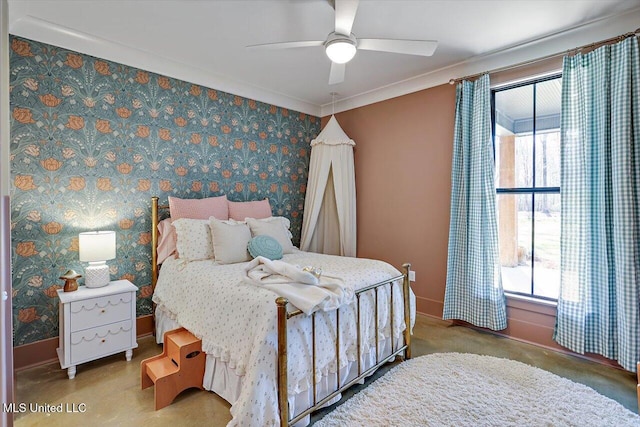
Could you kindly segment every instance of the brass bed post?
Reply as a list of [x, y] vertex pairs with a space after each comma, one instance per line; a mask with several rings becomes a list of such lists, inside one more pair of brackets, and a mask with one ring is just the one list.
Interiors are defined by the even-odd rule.
[[[158, 278], [158, 252], [157, 254], [158, 239], [159, 208], [158, 203], [159, 198], [156, 195], [151, 198], [152, 202], [152, 207], [151, 218], [152, 222], [151, 233], [152, 259], [151, 263], [152, 273], [151, 279], [152, 293], [154, 293]], [[152, 332], [153, 336], [156, 336], [156, 316], [155, 318], [156, 305], [152, 301]]]
[[403, 266], [403, 280], [404, 314], [405, 325], [404, 335], [406, 348], [405, 353], [405, 359], [411, 359], [411, 327], [410, 304], [410, 283], [409, 276], [411, 268], [411, 264], [406, 262]]
[[158, 276], [158, 267], [157, 262], [158, 256], [157, 252], [158, 238], [158, 202], [159, 198], [156, 196], [152, 196], [152, 208], [151, 217], [152, 223], [151, 234], [152, 256], [152, 290], [155, 291], [155, 287], [157, 282]]
[[280, 418], [280, 427], [288, 426], [289, 421], [288, 406], [288, 382], [287, 371], [288, 367], [287, 358], [287, 308], [288, 300], [283, 297], [276, 298], [277, 312], [277, 325], [278, 347], [277, 345], [278, 377], [277, 381], [278, 387], [278, 398]]

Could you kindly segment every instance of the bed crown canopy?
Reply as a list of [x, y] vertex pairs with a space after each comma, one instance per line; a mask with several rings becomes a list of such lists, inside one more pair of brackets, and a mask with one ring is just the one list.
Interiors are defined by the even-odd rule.
[[311, 141], [311, 154], [301, 239], [301, 250], [345, 256], [356, 256], [356, 201], [353, 147], [355, 143], [343, 130], [333, 114], [319, 135]]
[[355, 143], [344, 131], [333, 114], [329, 121], [316, 138], [311, 141], [311, 147], [321, 144], [332, 146], [337, 145], [346, 145], [355, 146]]

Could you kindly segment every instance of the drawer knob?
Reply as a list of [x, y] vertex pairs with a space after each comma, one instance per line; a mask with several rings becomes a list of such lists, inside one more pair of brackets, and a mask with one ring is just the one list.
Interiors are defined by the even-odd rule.
[[102, 339], [101, 342], [103, 343], [107, 340], [104, 339]]
[[105, 313], [106, 311], [107, 310], [103, 309], [102, 308], [101, 313]]

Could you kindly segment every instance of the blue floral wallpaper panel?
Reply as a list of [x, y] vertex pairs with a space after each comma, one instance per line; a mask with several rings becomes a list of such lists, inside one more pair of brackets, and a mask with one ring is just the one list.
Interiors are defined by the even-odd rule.
[[169, 195], [186, 198], [200, 198], [225, 194], [233, 201], [259, 200], [268, 197], [274, 214], [291, 218], [294, 243], [299, 242], [310, 152], [309, 143], [319, 132], [321, 122], [318, 118], [57, 47], [11, 36], [10, 71], [12, 214], [14, 346], [58, 336], [58, 300], [55, 292], [64, 284], [58, 277], [71, 268], [82, 273], [85, 266], [78, 261], [78, 232], [94, 230], [115, 230], [117, 234], [117, 258], [109, 262], [112, 278], [128, 279], [139, 287], [137, 308], [138, 316], [151, 313], [150, 258], [150, 197], [157, 194], [164, 204]]

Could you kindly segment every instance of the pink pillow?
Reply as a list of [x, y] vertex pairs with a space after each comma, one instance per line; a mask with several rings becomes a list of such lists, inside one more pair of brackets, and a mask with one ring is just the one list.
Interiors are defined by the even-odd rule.
[[236, 202], [228, 201], [229, 211], [229, 218], [238, 221], [243, 221], [247, 218], [253, 218], [258, 219], [271, 217], [272, 215], [271, 209], [268, 198], [260, 201], [240, 202]]
[[229, 220], [229, 209], [226, 195], [201, 199], [182, 199], [174, 197], [168, 197], [170, 209], [170, 213], [172, 221], [182, 218], [197, 219], [202, 219], [207, 220], [212, 216], [220, 220]]
[[171, 223], [171, 219], [168, 218], [161, 221], [158, 225], [158, 232], [157, 263], [159, 265], [167, 258], [175, 253], [176, 251], [177, 234], [175, 229]]

